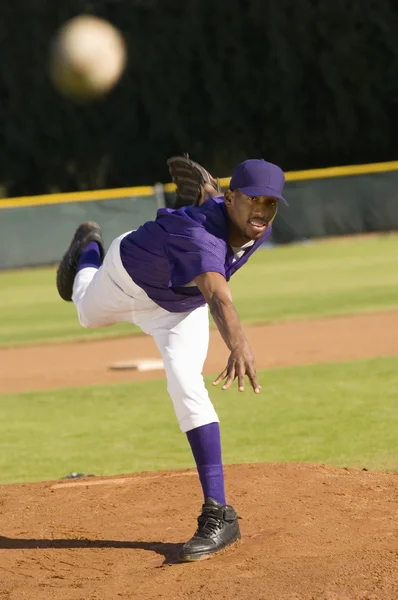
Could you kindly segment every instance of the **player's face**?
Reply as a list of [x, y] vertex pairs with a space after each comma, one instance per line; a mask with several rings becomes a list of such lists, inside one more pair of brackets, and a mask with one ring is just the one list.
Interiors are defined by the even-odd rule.
[[263, 235], [270, 225], [275, 217], [278, 206], [278, 199], [268, 196], [249, 197], [239, 190], [227, 190], [225, 194], [225, 202], [230, 221], [230, 244], [235, 245], [243, 244], [251, 240], [257, 240]]

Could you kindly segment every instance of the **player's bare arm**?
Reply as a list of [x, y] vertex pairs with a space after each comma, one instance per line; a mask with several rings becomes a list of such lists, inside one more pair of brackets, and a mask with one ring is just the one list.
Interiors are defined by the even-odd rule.
[[218, 273], [209, 272], [198, 276], [195, 281], [209, 306], [211, 313], [223, 339], [231, 353], [226, 367], [214, 382], [214, 386], [225, 380], [222, 390], [228, 388], [237, 377], [239, 391], [244, 391], [245, 375], [247, 375], [255, 392], [259, 393], [260, 387], [257, 381], [254, 357], [241, 325], [238, 314], [233, 304], [231, 291], [224, 277]]

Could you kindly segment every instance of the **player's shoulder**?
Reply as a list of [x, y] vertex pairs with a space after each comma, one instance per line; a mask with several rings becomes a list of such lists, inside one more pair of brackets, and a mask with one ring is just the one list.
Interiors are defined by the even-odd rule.
[[157, 210], [156, 221], [163, 227], [170, 229], [198, 228], [204, 230], [208, 233], [218, 235], [227, 231], [227, 222], [226, 213], [223, 196], [214, 198], [210, 198], [203, 203], [200, 207], [196, 206], [186, 206], [175, 209], [166, 208]]

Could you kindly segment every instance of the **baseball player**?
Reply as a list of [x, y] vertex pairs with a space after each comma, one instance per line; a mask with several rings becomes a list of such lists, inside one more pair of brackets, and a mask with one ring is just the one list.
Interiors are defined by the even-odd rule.
[[204, 383], [202, 371], [208, 348], [209, 334], [209, 309], [230, 353], [227, 366], [213, 383], [227, 390], [236, 378], [239, 390], [244, 391], [246, 375], [255, 393], [261, 391], [256, 376], [255, 361], [232, 300], [228, 280], [267, 239], [280, 202], [285, 202], [282, 195], [285, 179], [283, 171], [277, 166], [262, 159], [248, 160], [238, 165], [234, 172], [228, 189], [222, 194], [217, 183], [206, 170], [185, 156], [168, 159], [169, 170], [176, 185], [179, 208], [158, 210], [156, 219], [116, 238], [105, 255], [101, 229], [95, 222], [85, 222], [78, 227], [57, 271], [57, 289], [63, 300], [74, 302], [81, 325], [88, 328], [106, 327], [119, 322], [134, 323], [154, 338], [163, 359], [167, 380], [167, 386], [181, 430], [186, 434], [196, 463], [204, 499], [195, 534], [183, 547], [181, 561], [193, 561], [209, 557], [238, 541], [240, 537], [238, 517], [233, 507], [226, 502], [220, 436], [219, 420]]

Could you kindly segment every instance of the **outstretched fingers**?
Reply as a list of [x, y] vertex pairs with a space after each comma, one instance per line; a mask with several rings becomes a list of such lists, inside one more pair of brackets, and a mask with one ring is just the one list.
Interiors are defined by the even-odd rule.
[[222, 389], [226, 391], [237, 377], [238, 381], [238, 388], [240, 392], [243, 392], [245, 388], [245, 377], [246, 374], [255, 393], [260, 393], [261, 388], [257, 380], [255, 368], [246, 368], [238, 363], [236, 364], [228, 365], [219, 375], [213, 383], [214, 387], [224, 380], [225, 380]]
[[226, 378], [228, 370], [226, 367], [219, 375], [213, 383], [214, 386], [218, 385], [220, 382]]
[[227, 367], [227, 371], [226, 380], [222, 388], [224, 390], [228, 389], [231, 385], [235, 379], [236, 376], [235, 371], [235, 366], [231, 366]]
[[226, 380], [222, 387], [223, 391], [229, 388], [235, 379], [236, 377], [235, 370], [235, 366], [233, 365], [228, 365], [217, 378], [213, 383], [213, 385], [218, 385], [221, 381]]
[[259, 393], [261, 389], [261, 387], [258, 383], [255, 370], [251, 370], [247, 372], [247, 375], [250, 381], [252, 387], [255, 393]]

